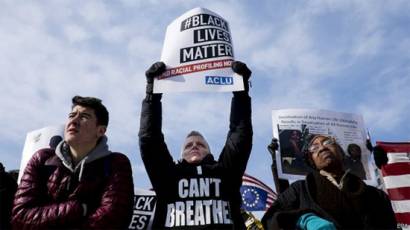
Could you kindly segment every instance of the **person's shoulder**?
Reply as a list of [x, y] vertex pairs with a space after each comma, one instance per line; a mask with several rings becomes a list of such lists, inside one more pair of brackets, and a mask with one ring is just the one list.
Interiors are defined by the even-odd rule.
[[35, 161], [44, 162], [51, 157], [55, 155], [55, 150], [51, 148], [43, 148], [38, 150], [33, 154], [32, 159], [32, 161]]
[[128, 158], [125, 154], [118, 152], [113, 152], [109, 155], [112, 157], [116, 159], [128, 159]]
[[129, 159], [125, 154], [117, 152], [114, 152], [109, 155], [109, 156], [114, 163], [117, 164], [121, 164], [128, 163], [129, 165], [130, 161]]
[[387, 194], [382, 190], [378, 188], [371, 185], [369, 185], [365, 184], [366, 194], [367, 196], [371, 195], [369, 196], [384, 196], [382, 197], [386, 196], [387, 198]]
[[306, 180], [298, 180], [290, 184], [290, 187], [295, 188], [299, 188], [305, 186]]

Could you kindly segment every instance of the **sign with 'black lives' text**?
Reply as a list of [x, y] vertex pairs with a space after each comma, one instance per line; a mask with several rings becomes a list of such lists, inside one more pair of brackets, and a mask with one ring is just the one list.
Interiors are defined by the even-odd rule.
[[242, 77], [232, 71], [231, 66], [234, 56], [231, 33], [228, 22], [220, 16], [210, 10], [202, 8], [194, 8], [176, 19], [167, 27], [167, 29], [162, 52], [161, 59], [167, 66], [167, 71], [154, 81], [154, 93], [193, 91], [238, 91], [243, 90], [243, 84]]
[[128, 229], [137, 230], [147, 230], [152, 229], [152, 224], [154, 216], [156, 204], [156, 195], [154, 191], [147, 190], [143, 189], [135, 189], [133, 214], [131, 220], [129, 224]]

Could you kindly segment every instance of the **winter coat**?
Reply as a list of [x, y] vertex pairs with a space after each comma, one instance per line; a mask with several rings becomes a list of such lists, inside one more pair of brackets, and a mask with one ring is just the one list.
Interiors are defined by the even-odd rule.
[[165, 143], [161, 128], [162, 113], [160, 100], [155, 98], [151, 101], [147, 99], [143, 100], [139, 136], [141, 155], [150, 179], [157, 196], [157, 203], [153, 228], [158, 229], [166, 228], [185, 229], [244, 229], [244, 224], [240, 212], [241, 201], [240, 190], [242, 179], [250, 153], [252, 145], [251, 104], [251, 98], [247, 95], [239, 95], [232, 98], [230, 121], [230, 128], [225, 145], [217, 162], [210, 153], [198, 164], [190, 164], [184, 160], [174, 163]]
[[328, 179], [317, 172], [314, 172], [307, 175], [305, 180], [295, 181], [287, 190], [280, 194], [274, 204], [267, 211], [262, 219], [265, 229], [296, 229], [296, 223], [301, 215], [310, 212], [335, 224], [338, 229], [396, 229], [396, 223], [394, 213], [390, 201], [384, 192], [372, 186], [367, 185], [355, 175], [348, 173], [344, 178], [343, 188], [341, 190], [331, 183]]
[[[69, 154], [68, 145], [62, 142], [57, 146], [56, 150], [50, 149], [43, 149], [36, 152], [28, 163], [24, 172], [15, 197], [12, 218], [13, 229], [70, 229], [74, 228], [95, 229], [127, 229], [132, 214], [133, 202], [133, 182], [130, 162], [126, 156], [120, 153], [113, 153], [108, 150], [105, 135], [93, 150], [74, 167], [71, 162]], [[85, 209], [83, 204], [87, 205]]]
[[3, 230], [7, 229], [11, 229], [10, 220], [13, 203], [14, 195], [17, 189], [17, 183], [15, 179], [8, 173], [4, 171], [0, 172], [0, 229]]

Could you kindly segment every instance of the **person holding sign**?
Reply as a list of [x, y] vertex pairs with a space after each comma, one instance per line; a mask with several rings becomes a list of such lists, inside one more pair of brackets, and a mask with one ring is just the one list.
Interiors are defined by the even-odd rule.
[[279, 195], [278, 198], [265, 214], [262, 220], [265, 229], [395, 229], [397, 225], [390, 201], [387, 196], [383, 191], [371, 186], [367, 185], [358, 177], [348, 172], [344, 171], [343, 158], [344, 154], [343, 150], [334, 138], [321, 135], [314, 136], [305, 149], [306, 153], [306, 162], [315, 170], [307, 175], [305, 180], [301, 180], [291, 184], [289, 188]]
[[157, 202], [153, 229], [167, 228], [196, 229], [200, 228], [215, 229], [245, 229], [240, 210], [241, 204], [240, 188], [243, 176], [251, 150], [252, 145], [251, 100], [248, 94], [248, 82], [251, 72], [244, 63], [233, 61], [231, 69], [243, 77], [245, 91], [235, 92], [231, 103], [230, 128], [225, 145], [218, 160], [214, 159], [206, 140], [198, 131], [193, 131], [188, 134], [182, 148], [182, 159], [175, 164], [166, 146], [162, 132], [162, 109], [161, 100], [162, 94], [153, 93], [153, 80], [164, 72], [166, 68], [164, 62], [158, 62], [152, 65], [146, 72], [147, 81], [146, 96], [142, 103], [139, 138], [141, 156], [154, 189], [157, 195]]
[[37, 151], [30, 160], [25, 169], [14, 200], [14, 207], [12, 213], [12, 224], [14, 229], [123, 229], [127, 228], [132, 215], [133, 203], [133, 183], [131, 167], [129, 160], [126, 156], [120, 153], [113, 153], [108, 149], [106, 133], [109, 117], [107, 109], [98, 98], [74, 96], [72, 100], [73, 105], [64, 129], [64, 139], [55, 148], [47, 148]]

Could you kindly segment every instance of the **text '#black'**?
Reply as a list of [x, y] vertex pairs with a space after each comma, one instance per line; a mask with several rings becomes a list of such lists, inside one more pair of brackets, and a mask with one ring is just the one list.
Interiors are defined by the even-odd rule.
[[213, 28], [203, 28], [201, 29], [197, 29], [193, 31], [194, 33], [194, 43], [200, 43], [210, 41], [224, 41], [230, 43], [231, 43], [231, 38], [229, 33], [225, 31], [219, 29]]
[[209, 44], [198, 46], [188, 47], [180, 49], [180, 63], [184, 63], [194, 61], [227, 56], [233, 57], [233, 50], [231, 45], [224, 43], [211, 43], [213, 44]]
[[228, 23], [223, 19], [212, 15], [206, 14], [199, 14], [190, 17], [186, 19], [181, 22], [181, 31], [182, 31], [193, 28], [205, 26], [211, 26], [218, 27], [226, 31], [229, 31]]

